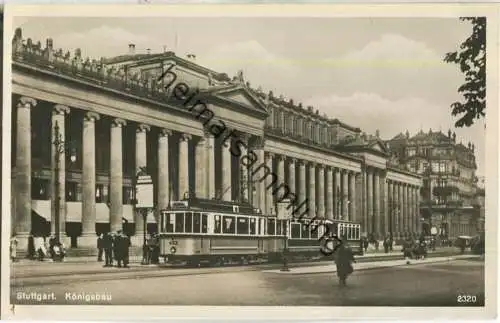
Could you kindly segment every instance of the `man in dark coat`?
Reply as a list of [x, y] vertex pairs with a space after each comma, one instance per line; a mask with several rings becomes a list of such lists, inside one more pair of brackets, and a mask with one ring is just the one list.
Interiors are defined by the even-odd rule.
[[114, 238], [113, 243], [114, 258], [116, 259], [117, 263], [117, 267], [122, 267], [123, 255], [123, 251], [122, 234], [122, 230], [118, 231]]
[[100, 262], [102, 261], [103, 251], [103, 234], [100, 234], [97, 239], [97, 241], [98, 257], [97, 261]]
[[121, 259], [123, 262], [123, 267], [125, 268], [129, 268], [128, 263], [129, 265], [129, 247], [131, 246], [131, 242], [129, 237], [125, 234], [121, 234], [119, 239], [120, 243], [120, 253]]
[[339, 286], [345, 286], [347, 277], [353, 272], [352, 262], [355, 262], [354, 256], [352, 251], [348, 245], [347, 240], [343, 237], [342, 241], [339, 245], [336, 252], [334, 257], [337, 270], [337, 275], [339, 279]]
[[106, 233], [103, 238], [103, 247], [105, 255], [105, 263], [104, 267], [108, 267], [113, 266], [113, 239], [111, 235], [111, 233]]

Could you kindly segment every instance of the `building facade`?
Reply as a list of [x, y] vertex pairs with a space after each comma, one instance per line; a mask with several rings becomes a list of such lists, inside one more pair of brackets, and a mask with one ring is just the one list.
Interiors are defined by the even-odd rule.
[[[247, 201], [266, 215], [274, 215], [277, 198], [272, 191], [284, 182], [301, 202], [306, 199], [310, 217], [339, 218], [360, 222], [363, 234], [380, 238], [389, 233], [399, 237], [419, 231], [419, 195], [422, 182], [419, 175], [389, 165], [389, 151], [378, 135], [366, 135], [359, 129], [322, 115], [314, 109], [251, 86], [240, 72], [233, 78], [196, 64], [194, 54], [182, 59], [171, 52], [156, 54], [136, 54], [131, 44], [128, 54], [112, 58], [95, 60], [83, 58], [80, 48], [74, 54], [53, 48], [52, 40], [48, 39], [45, 47], [24, 37], [18, 28], [13, 39], [12, 91], [12, 229], [22, 244], [27, 235], [46, 235], [60, 228], [62, 237], [73, 247], [94, 247], [96, 234], [123, 229], [136, 237], [142, 237], [144, 223], [134, 206], [134, 180], [139, 169], [145, 169], [153, 177], [155, 210], [146, 218], [148, 231], [155, 231], [155, 214], [174, 200], [193, 194], [199, 197], [229, 201]], [[207, 130], [207, 117], [211, 123], [217, 122], [225, 135], [218, 136]], [[257, 158], [255, 165], [247, 168], [242, 158], [251, 151]], [[279, 180], [274, 180], [257, 164], [266, 165]], [[59, 210], [59, 226], [55, 225], [55, 207]], [[64, 145], [53, 144], [59, 133]]]
[[421, 191], [421, 198], [420, 211], [422, 218], [422, 231], [428, 235], [433, 231], [445, 238], [453, 239], [459, 236], [475, 236], [481, 226], [480, 222], [484, 223], [484, 203], [479, 202], [482, 194], [478, 190], [478, 178], [476, 174], [475, 145], [469, 142], [466, 146], [456, 141], [456, 134], [450, 131], [446, 134], [440, 131], [430, 131], [426, 133], [422, 131], [413, 136], [401, 133], [387, 142], [392, 155], [393, 162], [402, 165], [410, 171], [420, 174], [423, 179], [423, 185]]

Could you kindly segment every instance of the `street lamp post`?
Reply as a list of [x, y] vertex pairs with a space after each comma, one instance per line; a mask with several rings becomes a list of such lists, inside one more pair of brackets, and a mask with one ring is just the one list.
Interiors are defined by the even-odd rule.
[[147, 250], [146, 252], [147, 244], [146, 238], [147, 226], [147, 219], [148, 211], [154, 209], [153, 188], [153, 184], [151, 176], [147, 174], [146, 168], [142, 166], [136, 177], [135, 192], [135, 196], [134, 203], [136, 207], [137, 212], [140, 212], [143, 218], [143, 255], [141, 265], [148, 265], [147, 256]]
[[286, 272], [290, 271], [288, 264], [288, 235], [289, 237], [288, 230], [289, 222], [291, 219], [291, 212], [288, 207], [290, 203], [288, 199], [285, 199], [280, 202], [275, 204], [275, 208], [277, 217], [277, 220], [281, 220], [284, 224], [283, 235], [284, 233], [283, 258], [283, 263], [282, 267], [279, 271]]
[[[54, 176], [55, 180], [54, 185], [54, 191], [55, 196], [54, 203], [55, 208], [54, 213], [54, 232], [56, 243], [60, 243], [60, 207], [61, 203], [60, 188], [59, 175], [60, 177], [60, 160], [61, 156], [67, 149], [66, 144], [62, 138], [63, 135], [60, 132], [60, 128], [58, 122], [59, 121], [55, 121], [54, 130], [54, 140], [52, 143], [54, 146], [55, 159]], [[76, 159], [76, 157], [71, 149], [71, 154], [70, 159], [73, 163]]]
[[55, 215], [55, 236], [56, 244], [60, 242], [60, 190], [59, 176], [60, 170], [60, 155], [65, 151], [64, 143], [62, 139], [62, 135], [59, 132], [59, 126], [57, 120], [54, 129], [54, 135], [55, 137], [53, 142], [55, 151], [55, 162], [54, 175], [55, 181], [54, 185], [55, 201], [55, 211], [54, 209]]

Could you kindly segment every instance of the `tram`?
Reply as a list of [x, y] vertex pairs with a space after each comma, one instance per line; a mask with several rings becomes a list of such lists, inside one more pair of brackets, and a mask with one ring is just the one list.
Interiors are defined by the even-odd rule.
[[198, 265], [204, 263], [217, 266], [236, 263], [241, 264], [281, 261], [286, 238], [288, 247], [288, 256], [292, 261], [296, 259], [309, 259], [326, 257], [321, 253], [319, 239], [325, 234], [325, 226], [319, 225], [322, 221], [326, 221], [331, 233], [339, 235], [345, 235], [353, 248], [359, 249], [359, 243], [360, 225], [344, 221], [326, 220], [317, 220], [310, 224], [307, 220], [291, 221], [286, 229], [287, 221], [278, 219], [274, 216], [265, 216], [248, 204], [196, 198], [189, 198], [179, 201], [173, 201], [167, 209], [161, 211], [159, 222], [160, 257], [164, 258], [165, 262], [172, 263], [184, 262], [188, 265]]

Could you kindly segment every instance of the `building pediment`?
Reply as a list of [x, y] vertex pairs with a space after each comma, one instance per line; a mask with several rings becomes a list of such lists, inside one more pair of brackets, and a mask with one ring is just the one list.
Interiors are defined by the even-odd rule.
[[262, 120], [268, 117], [268, 111], [264, 102], [243, 85], [237, 84], [230, 84], [206, 89], [202, 92], [206, 98], [208, 102], [217, 104], [222, 106], [237, 107], [242, 111], [255, 116], [259, 116]]
[[372, 151], [382, 153], [386, 155], [389, 155], [389, 151], [388, 151], [387, 147], [382, 140], [378, 139], [377, 139], [368, 146], [367, 148]]

